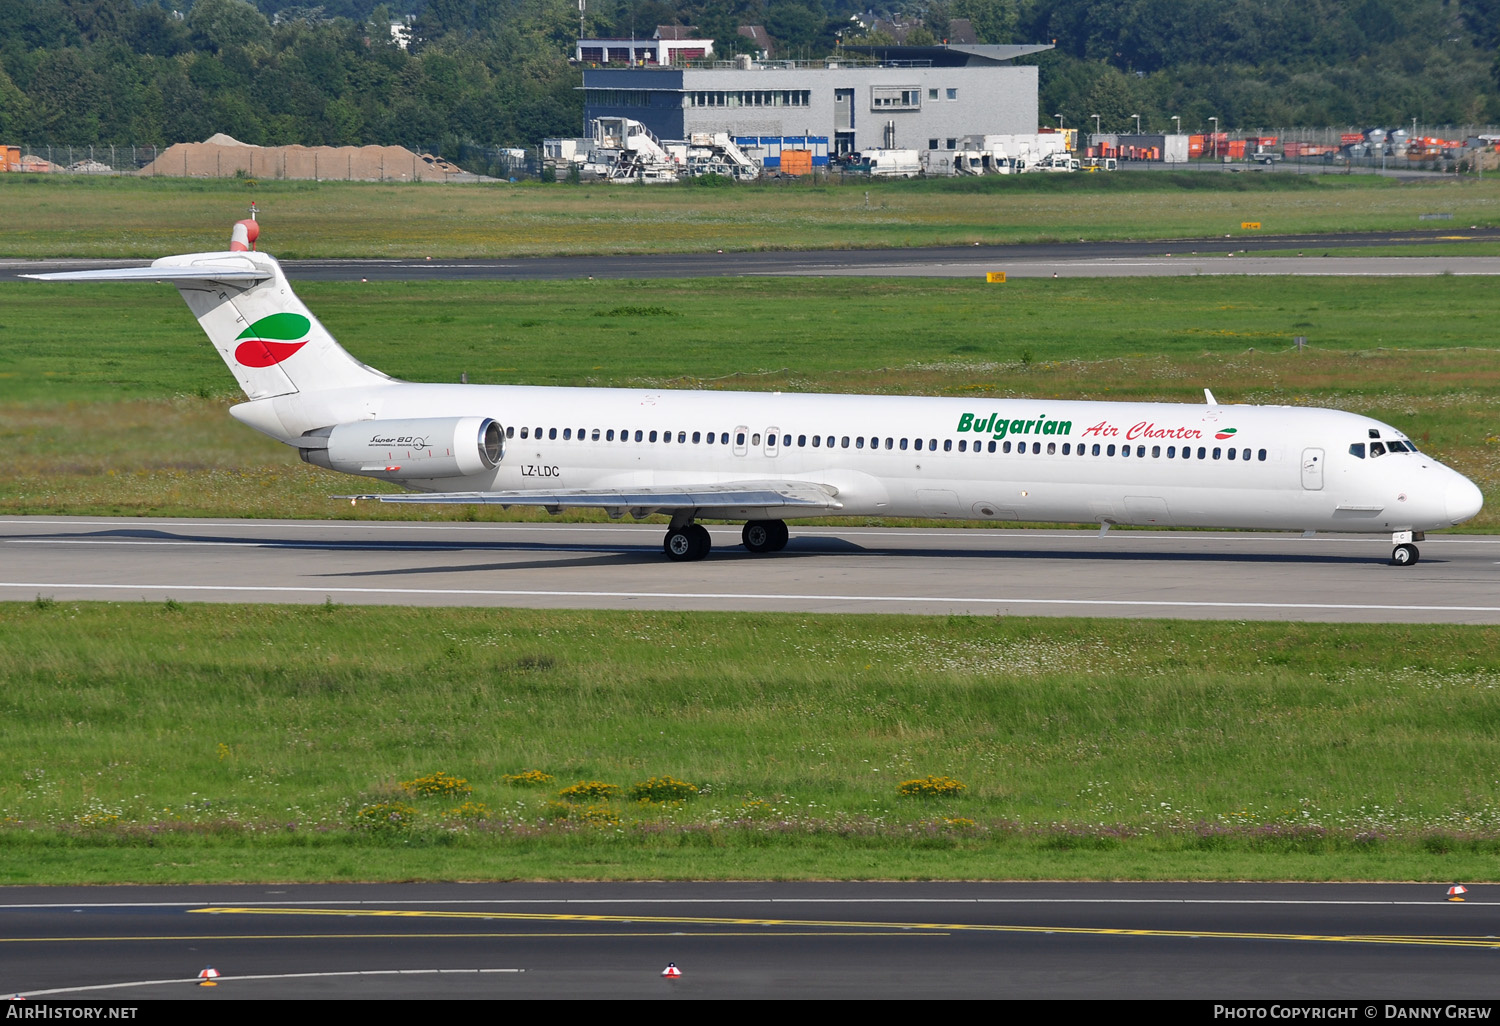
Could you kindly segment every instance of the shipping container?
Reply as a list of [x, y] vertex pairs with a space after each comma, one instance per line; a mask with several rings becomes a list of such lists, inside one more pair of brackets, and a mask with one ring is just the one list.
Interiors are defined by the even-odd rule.
[[813, 165], [812, 161], [813, 155], [811, 150], [781, 149], [780, 154], [779, 170], [784, 174], [801, 175], [811, 174]]

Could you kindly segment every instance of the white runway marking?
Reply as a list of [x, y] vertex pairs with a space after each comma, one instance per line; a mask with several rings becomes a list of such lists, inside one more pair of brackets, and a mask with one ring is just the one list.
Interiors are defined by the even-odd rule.
[[[525, 973], [525, 969], [513, 968], [495, 969], [418, 969], [291, 973], [285, 974], [220, 975], [218, 984], [255, 980], [277, 980], [373, 976], [509, 973]], [[167, 979], [132, 981], [118, 983], [18, 992], [12, 998], [33, 998], [65, 994], [73, 994], [166, 985], [199, 985], [198, 977], [184, 979]]]
[[1011, 597], [762, 593], [456, 589], [351, 588], [332, 585], [316, 587], [164, 584], [157, 583], [113, 584], [88, 584], [57, 582], [0, 582], [0, 589], [45, 590], [78, 590], [199, 592], [222, 593], [413, 596], [454, 596], [511, 598], [654, 599], [744, 601], [784, 601], [959, 604], [964, 603], [1004, 606], [1038, 605], [1052, 607], [1098, 606], [1124, 608], [1242, 609], [1387, 612], [1443, 612], [1500, 613], [1500, 606], [1322, 603], [1077, 599], [1046, 599]]
[[[809, 897], [775, 898], [624, 898], [430, 899], [336, 899], [320, 900], [234, 901], [234, 907], [332, 907], [373, 905], [383, 907], [401, 905], [421, 906], [526, 905], [548, 904], [571, 905], [616, 904], [662, 905], [729, 904], [1017, 904], [1054, 905], [1094, 904], [1103, 905], [1263, 905], [1396, 906], [1491, 907], [1495, 902], [1467, 901], [1461, 905], [1437, 896], [1429, 900], [1364, 899], [1229, 899], [1207, 898], [1026, 898], [1012, 897], [906, 898], [825, 898]], [[204, 901], [76, 902], [0, 904], [0, 910], [64, 908], [73, 909], [152, 908], [201, 908], [219, 903]]]

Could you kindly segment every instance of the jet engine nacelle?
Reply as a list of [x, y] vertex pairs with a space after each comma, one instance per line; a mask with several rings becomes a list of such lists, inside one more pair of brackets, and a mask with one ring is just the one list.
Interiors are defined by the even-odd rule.
[[333, 470], [394, 480], [460, 478], [492, 471], [504, 457], [505, 431], [496, 420], [482, 417], [358, 421], [307, 434], [296, 442], [305, 462]]

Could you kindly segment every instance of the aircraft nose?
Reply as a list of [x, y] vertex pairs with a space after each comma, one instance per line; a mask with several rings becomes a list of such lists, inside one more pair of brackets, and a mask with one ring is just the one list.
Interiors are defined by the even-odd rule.
[[1448, 516], [1452, 523], [1457, 524], [1467, 520], [1476, 515], [1482, 507], [1483, 499], [1480, 489], [1470, 480], [1461, 477], [1447, 486], [1445, 497], [1445, 503]]

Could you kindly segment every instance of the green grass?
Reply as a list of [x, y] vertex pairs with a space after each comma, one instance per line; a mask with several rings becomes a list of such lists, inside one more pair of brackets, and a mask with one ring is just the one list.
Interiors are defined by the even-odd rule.
[[[2, 882], [374, 879], [757, 877], [950, 878], [1493, 879], [1500, 846], [1500, 786], [1494, 762], [1500, 634], [1484, 628], [797, 615], [441, 610], [304, 607], [84, 604], [42, 601], [0, 606], [0, 861]], [[630, 785], [667, 774], [700, 789], [687, 801], [647, 805], [619, 798], [569, 805], [556, 792], [581, 780]], [[900, 798], [900, 781], [947, 774], [968, 785], [957, 798]], [[472, 793], [421, 798], [400, 783], [440, 772], [465, 779]], [[404, 821], [360, 828], [360, 809], [395, 802], [412, 809]], [[513, 786], [501, 778], [534, 768], [554, 776], [544, 787]]]
[[244, 216], [251, 199], [262, 209], [263, 246], [283, 257], [457, 257], [869, 248], [1020, 242], [1239, 236], [1241, 221], [1259, 221], [1265, 234], [1426, 228], [1420, 214], [1451, 211], [1457, 224], [1500, 224], [1500, 179], [1444, 179], [1404, 184], [1372, 176], [1225, 175], [1183, 172], [1024, 176], [903, 182], [797, 183], [706, 189], [690, 185], [662, 187], [333, 183], [164, 179], [89, 179], [34, 175], [0, 175], [0, 257], [154, 257], [171, 252], [223, 249], [231, 222]]
[[[1005, 285], [950, 279], [755, 279], [507, 283], [303, 284], [298, 292], [358, 358], [407, 379], [513, 383], [1043, 397], [1199, 402], [1205, 385], [1224, 401], [1330, 406], [1366, 413], [1397, 425], [1480, 484], [1491, 502], [1470, 529], [1500, 527], [1500, 353], [1487, 333], [1492, 305], [1489, 280], [1454, 276], [1417, 279], [1291, 278], [1268, 287], [1265, 278], [1015, 280]], [[0, 433], [9, 471], [0, 477], [0, 512], [323, 517], [355, 515], [408, 518], [412, 512], [331, 503], [348, 480], [301, 464], [292, 451], [233, 422], [224, 410], [241, 396], [175, 292], [166, 286], [49, 285], [0, 282]], [[415, 514], [437, 518], [501, 513], [438, 509]], [[1310, 339], [1305, 353], [1290, 347], [1297, 334]]]

